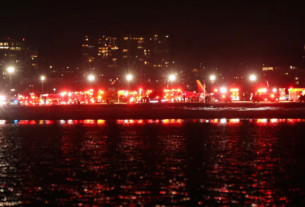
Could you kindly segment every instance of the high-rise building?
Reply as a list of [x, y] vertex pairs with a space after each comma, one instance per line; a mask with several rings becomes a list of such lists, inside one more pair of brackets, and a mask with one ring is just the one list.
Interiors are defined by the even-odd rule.
[[29, 75], [36, 72], [38, 69], [38, 50], [34, 47], [30, 46], [26, 43], [25, 39], [18, 40], [9, 38], [0, 38], [0, 66], [1, 78], [0, 82], [2, 86], [8, 86], [9, 75], [7, 71], [7, 68], [11, 67], [15, 68], [13, 76], [20, 77]]
[[169, 36], [156, 34], [123, 34], [116, 36], [106, 36], [96, 37], [84, 36], [82, 43], [82, 67], [84, 71], [89, 71], [102, 69], [117, 68], [121, 70], [137, 70], [145, 73], [154, 72], [158, 69], [168, 68], [170, 63], [169, 60]]
[[122, 53], [122, 63], [124, 67], [133, 68], [139, 69], [137, 68], [151, 69], [151, 71], [154, 71], [153, 68], [164, 68], [168, 67], [169, 63], [169, 36], [165, 35], [153, 34], [138, 35], [130, 34], [126, 34], [121, 37]]
[[103, 36], [97, 37], [92, 37], [86, 36], [83, 38], [82, 45], [82, 69], [85, 71], [93, 71], [93, 70], [97, 71], [104, 68], [112, 68], [117, 66], [118, 59], [119, 57], [119, 53], [118, 38], [116, 37]]

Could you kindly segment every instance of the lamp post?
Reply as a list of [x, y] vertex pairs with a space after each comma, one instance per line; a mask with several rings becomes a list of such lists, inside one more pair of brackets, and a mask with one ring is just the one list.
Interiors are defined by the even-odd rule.
[[256, 80], [256, 76], [254, 75], [250, 75], [249, 77], [250, 81], [255, 81]]
[[210, 79], [212, 82], [213, 83], [214, 82], [216, 78], [215, 75], [211, 75], [210, 78]]
[[126, 78], [128, 82], [128, 89], [130, 89], [130, 81], [132, 80], [133, 76], [130, 74], [129, 73], [126, 77]]
[[96, 78], [92, 75], [89, 75], [88, 78], [90, 85], [91, 88], [91, 82]]
[[176, 79], [176, 76], [172, 74], [172, 75], [169, 76], [169, 81], [172, 82]]
[[7, 70], [10, 75], [10, 92], [11, 90], [11, 75], [14, 71], [15, 70], [14, 67], [9, 67]]
[[42, 95], [43, 93], [43, 81], [45, 80], [45, 76], [41, 76], [42, 86]]

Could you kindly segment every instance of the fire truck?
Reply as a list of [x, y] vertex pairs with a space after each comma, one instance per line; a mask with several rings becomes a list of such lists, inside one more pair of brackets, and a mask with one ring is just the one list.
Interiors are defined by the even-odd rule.
[[252, 101], [255, 102], [265, 101], [278, 102], [279, 100], [279, 94], [276, 93], [276, 90], [273, 90], [273, 93], [269, 93], [267, 89], [265, 88], [259, 88], [255, 93], [253, 97], [252, 96]]

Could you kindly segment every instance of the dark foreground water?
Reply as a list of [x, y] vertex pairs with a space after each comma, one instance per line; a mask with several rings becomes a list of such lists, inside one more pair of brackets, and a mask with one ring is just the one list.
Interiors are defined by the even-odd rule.
[[200, 120], [126, 120], [106, 121], [102, 120], [18, 121], [0, 121], [0, 206], [11, 206], [15, 205], [26, 206], [116, 206], [120, 205], [189, 206], [199, 205], [210, 206], [275, 206], [305, 206], [304, 188], [305, 184], [305, 120], [299, 119], [228, 119]]

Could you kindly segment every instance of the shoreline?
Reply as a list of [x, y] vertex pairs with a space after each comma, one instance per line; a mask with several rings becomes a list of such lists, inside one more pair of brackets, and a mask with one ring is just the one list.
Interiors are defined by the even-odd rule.
[[188, 104], [176, 103], [172, 103], [168, 104], [139, 104], [133, 105], [125, 104], [103, 105], [105, 104], [87, 105], [70, 105], [50, 106], [28, 107], [0, 107], [0, 119], [5, 120], [49, 120], [72, 119], [76, 120], [89, 119], [102, 119], [106, 120], [117, 119], [191, 119], [214, 118], [305, 118], [305, 103], [274, 103], [270, 104], [258, 103], [253, 104], [251, 103], [242, 104], [236, 103], [224, 104], [212, 104], [192, 103]]

